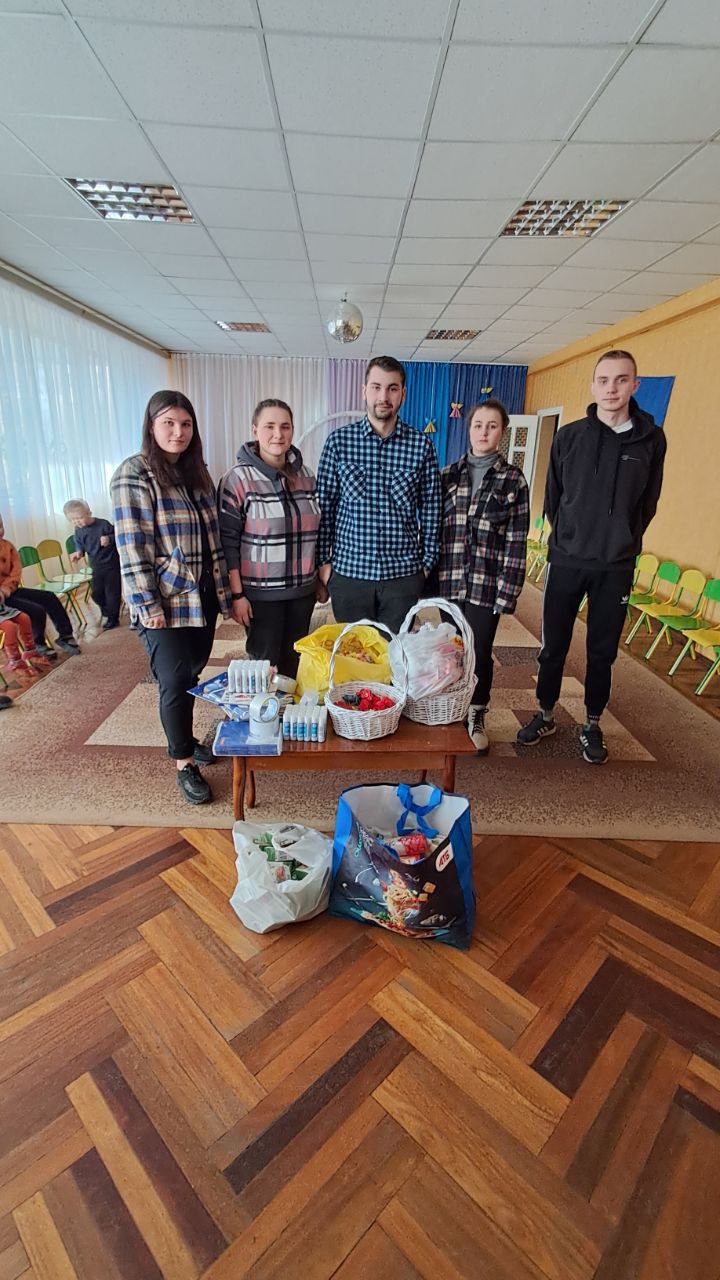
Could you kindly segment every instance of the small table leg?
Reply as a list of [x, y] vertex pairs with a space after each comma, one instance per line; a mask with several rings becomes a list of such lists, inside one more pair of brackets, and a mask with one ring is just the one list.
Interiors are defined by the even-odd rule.
[[235, 756], [233, 759], [233, 777], [232, 781], [233, 801], [233, 812], [234, 820], [244, 820], [244, 799], [246, 779], [246, 761], [244, 757], [239, 757]]
[[253, 770], [249, 769], [247, 772], [247, 779], [246, 790], [247, 804], [249, 808], [254, 808], [256, 804], [256, 794], [255, 775]]
[[455, 787], [455, 775], [456, 757], [453, 755], [445, 755], [445, 764], [442, 776], [442, 790], [449, 792], [453, 792]]

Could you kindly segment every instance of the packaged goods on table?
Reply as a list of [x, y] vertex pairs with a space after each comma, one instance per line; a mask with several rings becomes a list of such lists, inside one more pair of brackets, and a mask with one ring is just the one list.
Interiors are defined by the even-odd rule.
[[[343, 641], [341, 651], [336, 657], [335, 678], [337, 683], [358, 680], [367, 683], [391, 683], [391, 673], [387, 655], [389, 642], [372, 626], [357, 626]], [[321, 694], [329, 688], [330, 660], [334, 644], [343, 630], [343, 624], [329, 624], [318, 628], [293, 646], [300, 657], [297, 679], [298, 692], [302, 694], [307, 690], [316, 690]]]

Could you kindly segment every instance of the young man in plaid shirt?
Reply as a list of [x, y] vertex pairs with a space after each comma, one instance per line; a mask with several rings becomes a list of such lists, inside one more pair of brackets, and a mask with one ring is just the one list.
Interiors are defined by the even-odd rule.
[[319, 580], [329, 587], [336, 620], [349, 623], [364, 618], [380, 621], [397, 633], [408, 609], [418, 601], [426, 578], [437, 562], [439, 552], [440, 480], [436, 453], [430, 439], [398, 417], [406, 392], [404, 366], [390, 356], [374, 357], [367, 366], [363, 394], [368, 412], [362, 420], [333, 431], [325, 442], [318, 470], [318, 495], [322, 512], [318, 540]]

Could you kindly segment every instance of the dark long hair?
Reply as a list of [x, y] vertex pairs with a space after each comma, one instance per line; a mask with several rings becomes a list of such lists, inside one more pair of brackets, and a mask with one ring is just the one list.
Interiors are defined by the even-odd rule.
[[[195, 410], [189, 399], [178, 391], [166, 389], [153, 393], [146, 407], [143, 423], [141, 452], [148, 462], [162, 489], [180, 485], [190, 491], [199, 491], [206, 494], [213, 491], [213, 483], [205, 463]], [[193, 431], [189, 445], [174, 464], [169, 461], [156, 442], [153, 431], [153, 420], [170, 407], [183, 409], [192, 419]]]
[[505, 432], [509, 425], [509, 414], [504, 404], [496, 398], [490, 398], [474, 404], [466, 414], [466, 425], [469, 430], [474, 414], [480, 409], [488, 409], [497, 412], [500, 418]]

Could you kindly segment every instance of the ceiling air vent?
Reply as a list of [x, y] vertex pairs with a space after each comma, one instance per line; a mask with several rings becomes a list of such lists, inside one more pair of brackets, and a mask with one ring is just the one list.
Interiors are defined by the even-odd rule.
[[568, 236], [587, 237], [593, 234], [627, 206], [629, 200], [613, 199], [581, 199], [577, 200], [563, 199], [559, 200], [528, 200], [516, 212], [501, 232], [502, 236], [520, 236], [553, 237]]
[[477, 337], [481, 330], [461, 329], [454, 330], [444, 329], [435, 329], [428, 332], [425, 340], [438, 341], [468, 341]]
[[243, 332], [250, 333], [269, 333], [270, 329], [264, 323], [244, 322], [235, 322], [215, 321], [216, 325], [225, 331]]
[[66, 183], [83, 198], [85, 202], [105, 219], [116, 220], [189, 224], [194, 223], [194, 218], [176, 188], [168, 185], [152, 185], [114, 181], [65, 178]]

